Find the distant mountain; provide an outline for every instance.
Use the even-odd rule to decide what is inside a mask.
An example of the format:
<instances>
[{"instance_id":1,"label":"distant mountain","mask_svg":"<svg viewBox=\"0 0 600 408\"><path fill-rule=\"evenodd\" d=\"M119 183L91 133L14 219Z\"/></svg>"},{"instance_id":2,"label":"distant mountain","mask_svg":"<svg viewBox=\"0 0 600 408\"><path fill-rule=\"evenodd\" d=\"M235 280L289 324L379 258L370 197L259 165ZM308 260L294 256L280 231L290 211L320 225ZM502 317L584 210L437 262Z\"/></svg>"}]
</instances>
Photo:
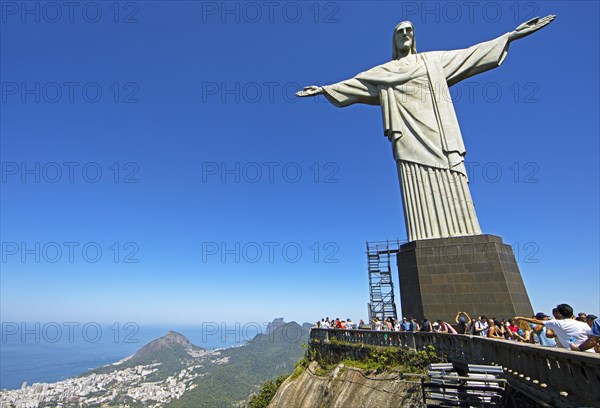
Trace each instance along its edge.
<instances>
[{"instance_id":1,"label":"distant mountain","mask_svg":"<svg viewBox=\"0 0 600 408\"><path fill-rule=\"evenodd\" d=\"M266 334L269 334L279 327L283 326L285 323L284 318L275 318L272 322L268 324L266 330Z\"/></svg>"},{"instance_id":2,"label":"distant mountain","mask_svg":"<svg viewBox=\"0 0 600 408\"><path fill-rule=\"evenodd\" d=\"M174 331L169 331L166 335L151 342L141 348L128 360L137 364L153 362L162 362L166 359L171 359L174 357L181 358L196 357L204 355L205 349L194 345L183 335Z\"/></svg>"},{"instance_id":3,"label":"distant mountain","mask_svg":"<svg viewBox=\"0 0 600 408\"><path fill-rule=\"evenodd\" d=\"M196 363L198 359L206 356L211 353L191 343L189 339L180 333L173 331L169 331L166 335L150 342L138 350L135 354L115 363L99 367L81 375L81 377L91 374L103 374L137 366L154 364L158 364L155 372L148 376L148 381L155 381L162 380L171 375L175 375L183 369Z\"/></svg>"}]
</instances>

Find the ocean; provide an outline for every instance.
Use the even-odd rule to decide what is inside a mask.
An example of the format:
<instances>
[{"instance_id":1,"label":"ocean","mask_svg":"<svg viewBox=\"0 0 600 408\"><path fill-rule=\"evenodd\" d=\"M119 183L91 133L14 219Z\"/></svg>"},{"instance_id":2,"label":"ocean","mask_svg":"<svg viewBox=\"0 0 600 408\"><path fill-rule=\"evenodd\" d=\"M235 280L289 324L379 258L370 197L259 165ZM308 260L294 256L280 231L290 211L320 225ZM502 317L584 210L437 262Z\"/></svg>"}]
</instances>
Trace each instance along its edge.
<instances>
[{"instance_id":1,"label":"ocean","mask_svg":"<svg viewBox=\"0 0 600 408\"><path fill-rule=\"evenodd\" d=\"M25 327L27 331L21 329L20 325L11 326L3 321L0 343L0 389L18 389L26 381L28 385L41 382L57 382L76 376L103 365L113 363L133 354L140 348L151 341L163 336L170 330L174 330L184 335L194 344L209 350L242 345L265 329L254 324L242 326L229 325L220 327L216 325L204 327L138 327L124 326L118 328L114 325L90 325L84 331L81 326L72 328L71 333L68 326L59 327L55 324L50 326L41 325L36 327L32 324Z\"/></svg>"}]
</instances>

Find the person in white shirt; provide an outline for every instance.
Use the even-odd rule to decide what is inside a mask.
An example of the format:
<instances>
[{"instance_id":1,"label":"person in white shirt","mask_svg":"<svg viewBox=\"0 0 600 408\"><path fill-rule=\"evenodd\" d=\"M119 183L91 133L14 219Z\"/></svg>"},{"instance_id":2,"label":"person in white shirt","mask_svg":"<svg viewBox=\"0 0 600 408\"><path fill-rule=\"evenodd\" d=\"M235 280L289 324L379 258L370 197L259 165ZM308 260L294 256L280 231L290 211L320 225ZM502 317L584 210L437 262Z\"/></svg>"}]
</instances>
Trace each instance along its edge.
<instances>
[{"instance_id":1,"label":"person in white shirt","mask_svg":"<svg viewBox=\"0 0 600 408\"><path fill-rule=\"evenodd\" d=\"M575 351L588 351L591 349L595 348L596 353L600 353L600 319L596 317L593 322L591 328L591 332L589 338L585 342L581 344L576 346L573 343L570 348ZM588 318L591 315L587 315Z\"/></svg>"},{"instance_id":2,"label":"person in white shirt","mask_svg":"<svg viewBox=\"0 0 600 408\"><path fill-rule=\"evenodd\" d=\"M487 337L489 328L489 326L487 322L487 317L485 316L479 316L478 319L475 324L475 334L483 337Z\"/></svg>"},{"instance_id":3,"label":"person in white shirt","mask_svg":"<svg viewBox=\"0 0 600 408\"><path fill-rule=\"evenodd\" d=\"M354 330L356 329L356 325L349 317L346 322L346 328L349 330Z\"/></svg>"},{"instance_id":4,"label":"person in white shirt","mask_svg":"<svg viewBox=\"0 0 600 408\"><path fill-rule=\"evenodd\" d=\"M575 320L573 316L573 310L571 306L567 304L560 304L556 308L562 319L548 320L539 320L534 318L516 317L516 319L527 321L533 323L544 325L547 329L551 329L558 338L560 344L563 348L571 350L571 344L578 346L587 340L591 331L591 330L588 324ZM594 352L594 350L590 348L589 352Z\"/></svg>"}]
</instances>

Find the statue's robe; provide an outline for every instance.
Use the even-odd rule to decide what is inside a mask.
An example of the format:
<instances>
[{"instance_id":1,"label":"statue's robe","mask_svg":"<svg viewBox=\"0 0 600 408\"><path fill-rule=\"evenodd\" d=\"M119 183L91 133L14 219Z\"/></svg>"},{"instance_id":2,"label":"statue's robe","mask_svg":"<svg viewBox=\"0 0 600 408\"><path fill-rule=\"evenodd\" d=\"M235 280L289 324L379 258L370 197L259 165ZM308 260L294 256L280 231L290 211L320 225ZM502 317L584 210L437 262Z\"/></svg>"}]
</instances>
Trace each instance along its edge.
<instances>
[{"instance_id":1,"label":"statue's robe","mask_svg":"<svg viewBox=\"0 0 600 408\"><path fill-rule=\"evenodd\" d=\"M348 80L323 87L326 98L337 107L344 107L357 103L380 105L383 113L384 135L390 139L399 174L407 233L409 241L423 239L482 234L468 187L468 181L464 163L466 153L458 123L448 88L462 80L500 65L508 52L508 33L498 38L460 50L427 52L414 54L375 67Z\"/></svg>"}]
</instances>

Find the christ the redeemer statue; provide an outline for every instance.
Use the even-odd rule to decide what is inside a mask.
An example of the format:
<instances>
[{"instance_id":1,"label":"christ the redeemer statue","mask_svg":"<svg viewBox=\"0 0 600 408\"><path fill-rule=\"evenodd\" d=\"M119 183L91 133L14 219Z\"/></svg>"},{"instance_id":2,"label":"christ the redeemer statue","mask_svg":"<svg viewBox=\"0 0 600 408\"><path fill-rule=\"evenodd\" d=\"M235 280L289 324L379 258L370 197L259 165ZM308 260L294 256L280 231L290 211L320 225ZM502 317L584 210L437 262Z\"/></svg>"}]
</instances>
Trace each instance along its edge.
<instances>
[{"instance_id":1,"label":"christ the redeemer statue","mask_svg":"<svg viewBox=\"0 0 600 408\"><path fill-rule=\"evenodd\" d=\"M412 22L400 22L394 29L393 37L392 60L355 76L351 79L327 86L308 86L296 96L313 96L322 94L336 107L343 107L358 103L382 106L384 133L391 143L398 169L408 241L416 240L482 234L470 194L464 162L466 152L448 87L472 76L499 66L507 54L510 42L528 35L549 24L556 16L551 15L544 18L535 18L521 25L514 30L490 41L478 44L466 49L417 53Z\"/></svg>"}]
</instances>

